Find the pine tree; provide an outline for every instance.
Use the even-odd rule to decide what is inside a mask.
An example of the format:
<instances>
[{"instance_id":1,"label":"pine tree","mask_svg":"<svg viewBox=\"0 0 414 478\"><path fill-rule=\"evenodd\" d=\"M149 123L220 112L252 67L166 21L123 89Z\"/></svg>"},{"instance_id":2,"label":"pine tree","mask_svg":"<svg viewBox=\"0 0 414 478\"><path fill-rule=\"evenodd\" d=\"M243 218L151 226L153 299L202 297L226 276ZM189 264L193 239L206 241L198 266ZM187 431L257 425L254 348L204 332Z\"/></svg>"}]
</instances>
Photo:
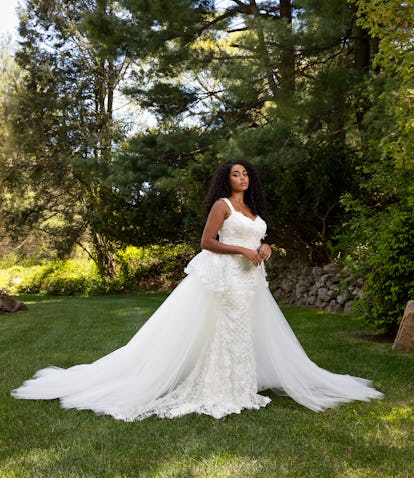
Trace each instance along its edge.
<instances>
[{"instance_id":1,"label":"pine tree","mask_svg":"<svg viewBox=\"0 0 414 478\"><path fill-rule=\"evenodd\" d=\"M85 0L66 2L55 0L27 0L21 12L20 27L21 42L16 54L17 62L25 73L23 84L15 93L15 105L8 118L13 125L14 142L20 157L10 165L10 169L18 170L21 179L16 186L25 189L30 200L23 208L10 215L10 219L15 225L41 229L48 235L53 236L61 254L67 254L85 233L89 234L93 247L92 254L102 273L113 275L112 246L105 236L105 220L100 213L106 209L102 205L113 200L114 192L111 186L105 184L119 130L113 117L114 90L125 72L125 56L104 51L100 44L88 38L82 26L82 22L87 14L93 12L103 18L113 15L113 3L109 1L90 2Z\"/></svg>"},{"instance_id":2,"label":"pine tree","mask_svg":"<svg viewBox=\"0 0 414 478\"><path fill-rule=\"evenodd\" d=\"M210 172L223 157L241 156L254 162L262 174L269 201L269 219L274 231L273 241L317 262L329 261L332 237L343 213L339 201L342 194L356 186L354 124L357 113L370 106L360 88L370 68L371 56L361 54L371 40L355 28L356 12L345 0L321 2L315 0L268 2L229 1L224 10L215 10L211 2L170 1L167 7L159 2L148 3L131 0L126 5L130 16L116 19L117 34L107 40L107 44L124 49L139 66L134 72L132 84L127 93L141 105L150 109L157 116L157 129L163 136L171 134L174 141L181 135L191 137L198 131L204 149L187 145L185 151L199 151L196 155L180 155L180 151L172 152L165 163L162 155L157 157L160 170L168 178L151 184L152 191L160 193L163 187L169 184L171 194L178 198L181 189L172 187L176 177L186 178L188 190L201 192L201 188L196 178L198 169L204 167ZM145 160L130 149L130 164L137 163L137 168L144 170ZM190 204L196 197L191 195L187 197ZM104 42L104 31L98 37ZM145 143L145 133L139 136Z\"/></svg>"}]
</instances>

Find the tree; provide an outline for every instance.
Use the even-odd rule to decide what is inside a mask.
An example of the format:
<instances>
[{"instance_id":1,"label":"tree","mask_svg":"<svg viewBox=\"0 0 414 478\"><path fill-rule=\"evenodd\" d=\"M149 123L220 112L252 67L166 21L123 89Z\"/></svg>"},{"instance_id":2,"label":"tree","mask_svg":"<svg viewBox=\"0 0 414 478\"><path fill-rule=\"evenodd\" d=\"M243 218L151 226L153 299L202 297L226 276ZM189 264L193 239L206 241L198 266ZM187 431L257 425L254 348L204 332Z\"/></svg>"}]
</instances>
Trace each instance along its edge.
<instances>
[{"instance_id":1,"label":"tree","mask_svg":"<svg viewBox=\"0 0 414 478\"><path fill-rule=\"evenodd\" d=\"M358 166L363 179L358 190L343 199L350 216L348 226L351 232L351 238L363 245L363 249L351 247L350 255L365 267L366 284L364 288L364 297L359 306L368 321L379 331L392 335L396 332L407 300L414 298L414 257L413 253L414 229L412 210L414 205L414 190L412 182L414 171L414 118L413 101L414 81L412 75L413 54L412 49L412 27L414 20L414 7L410 2L386 1L373 2L358 0L356 4L358 8L359 25L376 41L377 51L374 61L376 77L366 89L374 100L371 108L363 116L363 151Z\"/></svg>"},{"instance_id":2,"label":"tree","mask_svg":"<svg viewBox=\"0 0 414 478\"><path fill-rule=\"evenodd\" d=\"M17 153L11 138L11 124L7 120L7 112L11 106L12 92L17 89L22 80L22 76L21 71L14 60L13 51L13 43L10 37L3 36L0 41L0 150L0 195L1 199L0 206L0 248L1 256L5 257L14 250L19 249L27 242L28 237L25 237L23 241L13 247L9 231L6 227L6 218L9 213L10 202L17 204L21 204L25 200L23 195L18 193L11 200L9 184L10 178L8 174L9 165L17 159Z\"/></svg>"},{"instance_id":3,"label":"tree","mask_svg":"<svg viewBox=\"0 0 414 478\"><path fill-rule=\"evenodd\" d=\"M108 250L98 262L109 263L110 249L117 243L139 244L174 239L178 230L183 238L198 238L202 219L201 200L215 166L225 158L242 156L255 163L263 179L269 204L270 239L293 254L320 264L331 259L345 213L342 199L348 192L356 199L371 187L370 202L386 190L386 176L377 191L370 180L379 152L385 153L387 121L382 112L392 110L397 75L372 62L377 52L380 56L384 43L373 34L370 25L356 22L359 6L345 1L230 1L219 11L212 1L172 0L168 2L121 1L44 1L27 3L26 20L22 22L23 41L18 59L30 74L20 97L15 132L21 155L25 154L26 182L31 176L44 187L35 200L36 207L19 215L27 222L50 226L52 217L69 226L76 241L84 231L90 231L98 252ZM113 118L113 92L128 63L128 85L123 92L142 109L151 112L154 124L123 138ZM391 187L386 194L393 200ZM27 118L22 111L31 111Z\"/></svg>"},{"instance_id":4,"label":"tree","mask_svg":"<svg viewBox=\"0 0 414 478\"><path fill-rule=\"evenodd\" d=\"M363 51L375 48L355 26L356 12L346 1L317 2L313 0L298 2L284 0L279 2L229 1L224 10L216 12L212 2L170 1L167 8L158 2L145 3L133 0L125 4L130 15L113 19L112 35L105 29L93 29L98 39L114 48L121 48L138 64L127 93L141 105L151 109L157 118L156 133L149 131L148 140L157 136L165 143L187 144L184 150L172 147L168 156L161 153L153 163L153 172L158 168L165 178L145 183L152 192L161 195L168 190L171 198L181 198L181 209L195 210L191 195L182 195L182 183L177 178L186 179L186 190L203 191L195 177L198 166L204 166L209 173L222 158L241 155L253 161L262 173L269 203L269 218L273 231L271 238L281 246L314 262L326 262L330 257L332 240L343 213L339 200L342 194L356 187L355 162L355 126L359 111L367 107L361 85L371 66L371 56L362 55ZM127 154L130 166L130 183L145 184L143 176L136 177L134 171L145 171L146 160L139 151L147 135L141 132ZM191 145L185 141L198 133L200 139ZM148 194L141 188L141 198Z\"/></svg>"},{"instance_id":5,"label":"tree","mask_svg":"<svg viewBox=\"0 0 414 478\"><path fill-rule=\"evenodd\" d=\"M103 274L113 275L112 248L104 233L105 218L100 214L107 209L102 205L112 202L116 193L111 186L105 183L115 147L121 132L113 117L114 92L125 71L126 65L125 56L106 51L97 43L88 38L81 24L86 13L93 11L101 17L113 15L114 2L106 1L91 2L86 0L67 2L55 0L27 0L20 14L20 34L22 39L16 53L17 62L25 73L23 84L15 91L13 107L9 111L9 124L13 124L13 140L20 157L9 164L9 176L19 176L14 189L24 190L31 199L23 208L11 210L10 224L40 229L54 238L60 252L65 255L88 232L93 245L93 256Z\"/></svg>"}]
</instances>

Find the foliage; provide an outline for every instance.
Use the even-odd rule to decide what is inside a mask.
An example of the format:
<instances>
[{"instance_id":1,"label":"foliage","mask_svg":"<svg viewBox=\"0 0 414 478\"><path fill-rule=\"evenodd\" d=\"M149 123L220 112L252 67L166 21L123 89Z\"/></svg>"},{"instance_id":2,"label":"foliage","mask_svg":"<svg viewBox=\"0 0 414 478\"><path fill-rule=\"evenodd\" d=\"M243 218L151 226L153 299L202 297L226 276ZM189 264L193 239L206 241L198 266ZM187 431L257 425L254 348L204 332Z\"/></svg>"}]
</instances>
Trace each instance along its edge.
<instances>
[{"instance_id":1,"label":"foliage","mask_svg":"<svg viewBox=\"0 0 414 478\"><path fill-rule=\"evenodd\" d=\"M394 0L329 0L224 2L180 0L161 2L93 0L25 0L22 8L19 44L16 55L18 70L11 85L1 86L0 165L0 234L6 238L4 249L24 251L23 240L38 241L43 249L64 260L76 244L93 243L90 252L102 275L115 276L116 250L129 246L198 241L204 218L202 203L213 170L224 159L241 156L257 165L268 199L269 240L293 256L321 264L340 256L363 262L368 284L376 282L402 291L397 283L390 284L386 270L372 265L389 261L379 240L387 244L386 223L396 224L412 206L413 191L410 179L414 172L413 59L412 42L413 4ZM132 103L131 118L117 120L114 105L118 94ZM378 294L404 301L403 296L369 289L370 304L382 303ZM402 306L393 302L394 317ZM406 249L400 257L411 257Z\"/></svg>"},{"instance_id":2,"label":"foliage","mask_svg":"<svg viewBox=\"0 0 414 478\"><path fill-rule=\"evenodd\" d=\"M324 262L329 259L331 237L341 218L340 194L355 188L354 159L354 111L360 102L360 83L370 65L370 57L356 67L354 57L359 48L354 41L353 25L355 10L345 1L295 3L282 1L275 6L230 2L224 10L214 9L211 2L168 2L179 20L173 23L157 2L142 8L142 2L130 1L125 5L132 17L117 18L117 35L110 36L95 23L89 25L90 32L108 47L124 49L135 60L128 87L123 91L141 106L147 106L156 116L156 129L140 132L127 142L114 164L115 179L129 204L138 205L137 221L151 237L151 242L171 233L172 224L191 239L199 235L201 200L206 188L206 182L217 164L224 158L241 156L254 162L260 171L269 201L270 240L314 262ZM166 198L171 205L169 213L162 211L154 225L147 219ZM136 26L140 21L143 29L147 28L151 43L146 43L142 34L136 34ZM145 241L145 234L138 229L136 236Z\"/></svg>"},{"instance_id":3,"label":"foliage","mask_svg":"<svg viewBox=\"0 0 414 478\"><path fill-rule=\"evenodd\" d=\"M412 246L414 239L414 221L411 209L405 211L400 208L394 207L381 216L381 222L375 226L376 235L371 237L372 231L368 233L369 241L372 251L365 250L362 263L364 268L369 270L365 273L366 277L363 297L357 304L357 310L363 313L370 325L379 332L395 335L407 301L414 298L414 250ZM376 216L376 221L380 218Z\"/></svg>"},{"instance_id":4,"label":"foliage","mask_svg":"<svg viewBox=\"0 0 414 478\"><path fill-rule=\"evenodd\" d=\"M414 223L412 217L414 194L412 179L414 172L414 111L412 107L412 95L414 84L412 74L411 27L414 16L414 7L409 3L373 1L357 0L359 23L379 40L378 53L373 60L378 74L366 84L367 95L371 97L372 105L363 118L362 150L356 167L361 177L359 188L343 198L343 202L349 215L343 239L349 243L344 249L357 267L365 273L364 297L360 302L359 306L368 322L381 332L395 335L407 300L414 298L413 265L413 253Z\"/></svg>"},{"instance_id":5,"label":"foliage","mask_svg":"<svg viewBox=\"0 0 414 478\"><path fill-rule=\"evenodd\" d=\"M104 282L97 273L96 267L94 266L92 261L83 259L72 260L49 262L45 264L41 265L25 267L17 266L2 270L0 275L3 288L12 293L67 295L79 294L102 290L105 294Z\"/></svg>"},{"instance_id":6,"label":"foliage","mask_svg":"<svg viewBox=\"0 0 414 478\"><path fill-rule=\"evenodd\" d=\"M36 230L52 241L60 257L67 257L76 243L84 240L86 232L93 247L92 254L102 274L111 274L111 255L113 247L101 231L108 203L116 203L116 192L110 187L103 184L115 145L120 139L122 130L113 118L114 91L124 72L125 57L104 54L96 43L87 38L80 25L85 13L91 10L111 15L108 2L90 2L82 0L67 2L43 0L39 1L26 0L20 11L20 41L15 55L17 64L23 73L21 81L11 87L6 99L5 120L10 130L10 139L14 148L14 154L5 156L0 176L4 197L2 206L4 219L9 234L15 242Z\"/></svg>"},{"instance_id":7,"label":"foliage","mask_svg":"<svg viewBox=\"0 0 414 478\"><path fill-rule=\"evenodd\" d=\"M119 279L127 288L152 289L162 289L169 288L177 283L183 276L183 272L186 265L194 253L193 248L187 244L166 244L139 248L131 246L117 252L116 260L119 270Z\"/></svg>"},{"instance_id":8,"label":"foliage","mask_svg":"<svg viewBox=\"0 0 414 478\"><path fill-rule=\"evenodd\" d=\"M412 209L408 211L389 211L389 220L386 228L378 238L378 249L369 260L373 266L373 270L368 276L364 291L364 299L363 304L370 323L375 324L375 328L390 333L396 333L399 324L407 301L414 298L414 250L412 246L414 242L414 223Z\"/></svg>"},{"instance_id":9,"label":"foliage","mask_svg":"<svg viewBox=\"0 0 414 478\"><path fill-rule=\"evenodd\" d=\"M57 401L17 401L8 394L37 370L51 364L62 367L92 362L126 343L166 297L165 293L141 292L114 296L96 297L20 297L29 306L27 311L0 316L0 345L4 373L0 375L2 419L0 423L0 476L112 478L116 476L148 478L153 477L200 477L311 478L353 477L376 478L406 478L411 475L414 456L413 400L414 386L412 379L414 354L391 350L391 344L371 342L359 337L363 327L360 318L287 306L283 311L308 354L319 365L332 371L370 378L386 397L384 401L350 403L323 413L315 413L285 397L266 392L273 400L267 407L259 410L247 410L220 420L194 414L171 420L152 417L140 422L127 423L86 411L62 410Z\"/></svg>"},{"instance_id":10,"label":"foliage","mask_svg":"<svg viewBox=\"0 0 414 478\"><path fill-rule=\"evenodd\" d=\"M117 252L115 262L118 273L113 277L109 278L101 275L93 261L87 258L57 260L40 265L27 266L17 265L0 270L0 288L12 293L59 295L98 295L139 289L150 290L169 289L183 277L183 270L193 252L192 248L185 244L172 245L168 244L142 248L130 246Z\"/></svg>"},{"instance_id":11,"label":"foliage","mask_svg":"<svg viewBox=\"0 0 414 478\"><path fill-rule=\"evenodd\" d=\"M378 52L375 58L375 64L383 76L394 79L393 88L385 90L381 99L386 105L386 113L390 120L390 128L387 136L383 136L380 140L380 146L384 156L387 155L393 158L397 167L407 167L414 168L414 110L413 106L414 92L414 79L413 75L414 53L412 46L412 27L414 20L414 5L410 2L400 2L396 0L371 2L367 0L356 0L358 11L358 21L365 28L369 30L370 35L379 40Z\"/></svg>"},{"instance_id":12,"label":"foliage","mask_svg":"<svg viewBox=\"0 0 414 478\"><path fill-rule=\"evenodd\" d=\"M158 243L184 241L198 242L204 218L202 199L208 186L206 179L212 169L206 157L200 162L197 154L200 150L209 149L208 140L199 136L195 129L189 129L167 134L159 131L138 134L131 138L114 161L112 169L112 178L129 209L125 208L124 218L125 224L121 233L118 227L112 227L112 232L108 229L108 235L115 234L125 243L138 246ZM201 175L197 173L197 169L202 169ZM112 225L111 220L106 223Z\"/></svg>"},{"instance_id":13,"label":"foliage","mask_svg":"<svg viewBox=\"0 0 414 478\"><path fill-rule=\"evenodd\" d=\"M201 202L214 168L224 158L241 156L258 165L269 200L270 241L316 263L329 260L333 233L341 221L340 195L355 189L355 112L362 102L361 83L371 65L371 57L359 54L373 46L354 28L355 10L345 0L324 2L306 1L298 3L282 0L273 6L253 1L248 4L232 1L223 9L210 2L172 0L167 4L134 0L122 3L77 1L72 5L59 1L27 2L22 14L21 31L24 41L17 53L18 62L29 74L17 97L19 107L14 116L19 149L25 157L23 183L27 189L26 200L9 219L13 225L38 226L61 237L63 253L88 233L96 248L94 257L102 272L112 269L110 257L120 244L144 245L173 241L198 239L204 217ZM121 136L108 106L125 72L124 92L141 111L151 111L156 124L126 138ZM31 110L30 121L22 113ZM34 181L45 186L35 190ZM33 142L30 136L41 127ZM11 171L16 171L17 163L13 161Z\"/></svg>"}]
</instances>

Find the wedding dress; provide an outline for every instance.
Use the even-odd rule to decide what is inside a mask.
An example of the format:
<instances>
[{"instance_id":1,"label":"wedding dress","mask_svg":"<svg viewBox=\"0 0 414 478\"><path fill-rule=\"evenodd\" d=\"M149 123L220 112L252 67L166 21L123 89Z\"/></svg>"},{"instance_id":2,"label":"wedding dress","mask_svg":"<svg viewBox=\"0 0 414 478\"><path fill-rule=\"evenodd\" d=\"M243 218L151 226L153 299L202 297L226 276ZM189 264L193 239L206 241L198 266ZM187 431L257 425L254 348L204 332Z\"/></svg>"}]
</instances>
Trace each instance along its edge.
<instances>
[{"instance_id":1,"label":"wedding dress","mask_svg":"<svg viewBox=\"0 0 414 478\"><path fill-rule=\"evenodd\" d=\"M240 413L242 409L256 409L267 405L271 398L258 394L260 390L273 389L278 393L287 395L308 408L318 411L354 400L367 400L384 397L366 380L352 376L335 374L320 368L310 360L302 348L268 289L263 266L256 267L242 255L219 254L204 250L191 260L186 269L187 276L127 344L93 363L74 366L68 369L49 367L38 371L34 377L12 392L13 397L24 399L59 399L63 408L87 409L127 421L140 420L152 415L171 418L194 412L219 418L232 413ZM235 210L228 199L224 199L231 212L219 232L220 242L257 249L266 231L266 223L258 216L252 219Z\"/></svg>"}]
</instances>

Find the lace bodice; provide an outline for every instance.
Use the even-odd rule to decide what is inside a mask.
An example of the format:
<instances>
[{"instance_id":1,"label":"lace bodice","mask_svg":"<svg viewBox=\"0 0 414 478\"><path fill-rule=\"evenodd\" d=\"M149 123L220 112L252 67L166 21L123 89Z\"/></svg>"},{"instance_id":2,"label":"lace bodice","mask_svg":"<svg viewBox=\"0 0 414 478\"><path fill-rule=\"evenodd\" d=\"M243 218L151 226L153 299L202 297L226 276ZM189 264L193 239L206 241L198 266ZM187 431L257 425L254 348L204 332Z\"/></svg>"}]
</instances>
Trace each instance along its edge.
<instances>
[{"instance_id":1,"label":"lace bodice","mask_svg":"<svg viewBox=\"0 0 414 478\"><path fill-rule=\"evenodd\" d=\"M223 198L232 213L224 222L219 232L220 241L226 244L243 246L252 249L256 249L260 246L261 242L265 235L266 231L266 224L262 218L258 216L254 219L252 219L242 213L235 210L232 205L229 199Z\"/></svg>"},{"instance_id":2,"label":"lace bodice","mask_svg":"<svg viewBox=\"0 0 414 478\"><path fill-rule=\"evenodd\" d=\"M222 254L204 250L193 258L187 266L185 270L186 274L194 274L198 276L202 282L208 289L218 293L223 293L235 287L239 290L249 290L257 281L258 274L263 274L263 268L254 266L247 258L240 254ZM219 240L225 244L241 246L257 250L266 232L266 222L258 215L254 220L246 216L240 212L235 211L231 203L227 198L223 198L231 212L230 216L225 220L219 232ZM235 278L237 282L235 286Z\"/></svg>"}]
</instances>

